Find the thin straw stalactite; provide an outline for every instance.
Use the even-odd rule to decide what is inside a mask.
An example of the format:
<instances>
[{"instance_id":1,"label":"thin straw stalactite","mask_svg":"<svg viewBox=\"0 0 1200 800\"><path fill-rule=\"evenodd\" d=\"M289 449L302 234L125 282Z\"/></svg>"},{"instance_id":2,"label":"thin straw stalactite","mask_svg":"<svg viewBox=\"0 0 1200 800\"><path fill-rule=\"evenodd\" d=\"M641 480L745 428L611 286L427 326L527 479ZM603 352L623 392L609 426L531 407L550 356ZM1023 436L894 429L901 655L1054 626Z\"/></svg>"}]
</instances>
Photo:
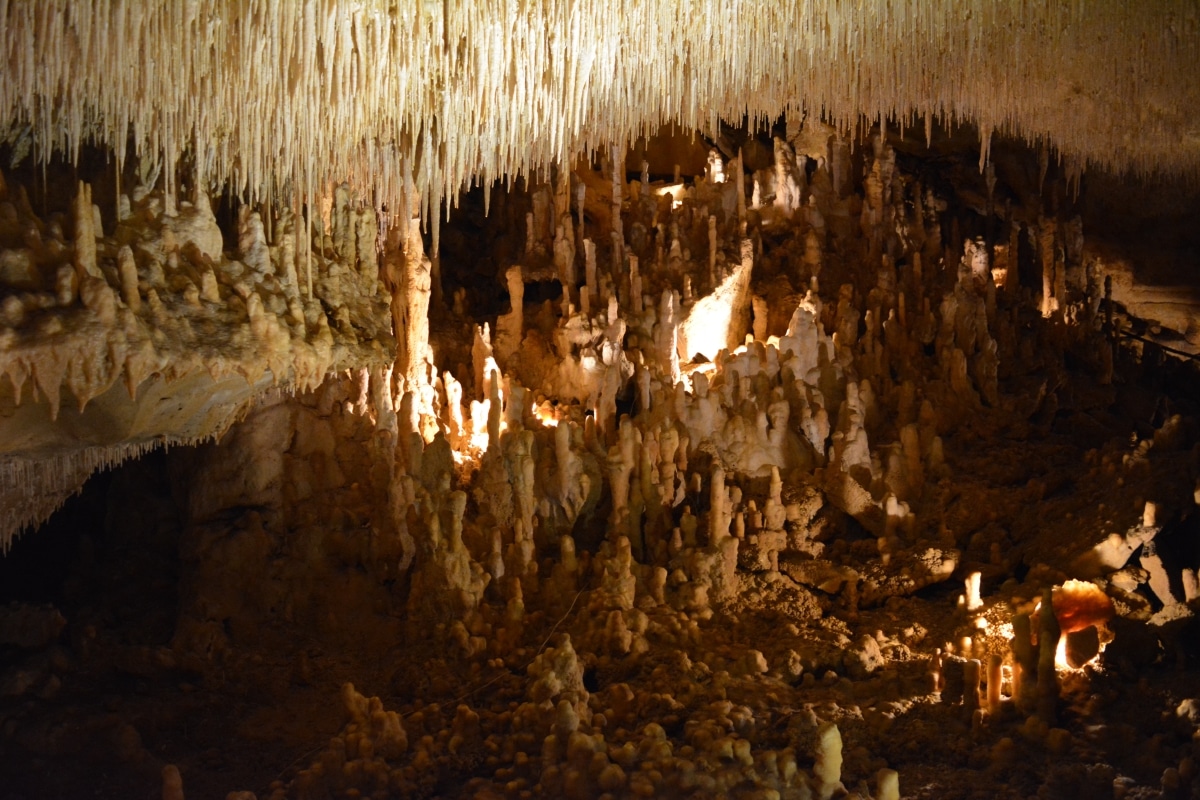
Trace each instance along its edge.
<instances>
[{"instance_id":1,"label":"thin straw stalactite","mask_svg":"<svg viewBox=\"0 0 1200 800\"><path fill-rule=\"evenodd\" d=\"M56 151L73 160L88 140L113 147L120 169L129 135L137 155L161 161L165 189L175 191L176 167L187 160L206 181L226 185L253 203L270 196L295 207L317 203L312 193L346 180L360 187L393 217L404 204L404 171L409 168L425 209L477 183L536 172L588 151L654 131L667 121L710 132L720 119L769 118L788 108L821 115L844 131L861 118L971 120L986 139L994 132L1047 141L1074 162L1136 173L1194 176L1200 171L1200 131L1190 111L1200 105L1200 10L1189 0L959 0L756 2L725 0L586 2L579 0L289 0L46 0L36 3L0 0L0 45L6 77L0 84L0 142L31 136L40 159Z\"/></svg>"}]
</instances>

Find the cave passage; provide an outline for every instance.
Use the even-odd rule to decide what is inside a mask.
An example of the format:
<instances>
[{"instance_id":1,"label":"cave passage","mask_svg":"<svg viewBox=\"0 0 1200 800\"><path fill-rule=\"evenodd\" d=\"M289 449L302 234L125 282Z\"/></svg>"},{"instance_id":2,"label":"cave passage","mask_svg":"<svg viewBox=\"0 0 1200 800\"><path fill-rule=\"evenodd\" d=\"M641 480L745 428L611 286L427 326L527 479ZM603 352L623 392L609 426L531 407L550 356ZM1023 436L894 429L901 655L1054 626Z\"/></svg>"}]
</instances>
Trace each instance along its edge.
<instances>
[{"instance_id":1,"label":"cave passage","mask_svg":"<svg viewBox=\"0 0 1200 800\"><path fill-rule=\"evenodd\" d=\"M731 15L720 2L524 3L516 16L482 3L431 4L415 16L353 0L9 3L0 23L6 74L0 92L0 800L99 797L252 800L627 798L1181 798L1200 796L1200 507L1200 155L1190 110L1200 107L1200 24L1193 3L926 2L766 4Z\"/></svg>"}]
</instances>

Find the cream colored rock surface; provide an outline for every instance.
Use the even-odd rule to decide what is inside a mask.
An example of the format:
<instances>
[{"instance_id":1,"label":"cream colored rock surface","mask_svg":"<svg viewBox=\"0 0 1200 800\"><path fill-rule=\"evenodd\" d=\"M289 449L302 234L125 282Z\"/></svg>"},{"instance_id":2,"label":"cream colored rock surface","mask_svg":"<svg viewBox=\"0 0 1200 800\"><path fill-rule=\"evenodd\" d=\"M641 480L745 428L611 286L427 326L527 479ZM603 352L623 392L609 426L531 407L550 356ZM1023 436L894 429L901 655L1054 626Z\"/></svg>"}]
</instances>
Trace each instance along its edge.
<instances>
[{"instance_id":1,"label":"cream colored rock surface","mask_svg":"<svg viewBox=\"0 0 1200 800\"><path fill-rule=\"evenodd\" d=\"M163 214L160 194L142 194L108 237L94 227L89 185L81 183L74 205L87 205L87 214L76 219L75 255L88 263L77 274L80 289L61 298L51 293L71 255L58 222L39 219L23 196L6 205L14 214L0 225L6 243L20 230L33 231L35 271L5 285L5 322L0 332L0 495L9 511L0 530L0 543L5 549L19 530L43 520L93 472L163 444L188 444L219 437L268 390L314 389L333 370L379 364L391 358L392 346L386 299L379 296L373 261L353 255L343 263L334 254L310 256L317 273L313 294L303 298L294 280L294 230L286 224L278 233L281 244L269 249L256 214L245 217L239 258L227 257L207 196L180 203L177 217Z\"/></svg>"}]
</instances>

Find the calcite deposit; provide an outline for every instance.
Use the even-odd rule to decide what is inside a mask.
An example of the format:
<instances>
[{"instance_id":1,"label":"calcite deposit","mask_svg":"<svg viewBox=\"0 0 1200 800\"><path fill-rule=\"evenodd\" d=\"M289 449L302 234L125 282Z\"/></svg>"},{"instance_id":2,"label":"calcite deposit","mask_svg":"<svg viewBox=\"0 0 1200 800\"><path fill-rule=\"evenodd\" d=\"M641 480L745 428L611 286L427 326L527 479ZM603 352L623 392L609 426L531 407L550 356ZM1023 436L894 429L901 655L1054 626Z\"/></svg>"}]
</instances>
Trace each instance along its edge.
<instances>
[{"instance_id":1,"label":"calcite deposit","mask_svg":"<svg viewBox=\"0 0 1200 800\"><path fill-rule=\"evenodd\" d=\"M0 548L7 549L13 537L27 526L41 522L96 471L165 444L191 444L218 436L269 390L311 390L338 369L381 367L393 357L386 297L381 291L375 211L354 205L343 187L337 192L330 234L316 234L309 246L290 213L281 215L268 245L260 213L242 205L237 222L237 250L228 255L208 197L201 191L166 213L162 195L140 186L116 199L116 228L106 235L89 184L79 183L68 220L57 214L46 220L35 214L24 186L10 192L0 175L0 237L4 264L22 266L5 271L0 345L0 499L7 512L0 526ZM316 273L310 285L299 279L298 274Z\"/></svg>"},{"instance_id":2,"label":"calcite deposit","mask_svg":"<svg viewBox=\"0 0 1200 800\"><path fill-rule=\"evenodd\" d=\"M974 3L802 4L641 3L425 4L148 2L0 4L0 368L0 800L30 797L453 798L1183 798L1199 794L1200 388L1194 234L1200 18L1190 4Z\"/></svg>"}]
</instances>

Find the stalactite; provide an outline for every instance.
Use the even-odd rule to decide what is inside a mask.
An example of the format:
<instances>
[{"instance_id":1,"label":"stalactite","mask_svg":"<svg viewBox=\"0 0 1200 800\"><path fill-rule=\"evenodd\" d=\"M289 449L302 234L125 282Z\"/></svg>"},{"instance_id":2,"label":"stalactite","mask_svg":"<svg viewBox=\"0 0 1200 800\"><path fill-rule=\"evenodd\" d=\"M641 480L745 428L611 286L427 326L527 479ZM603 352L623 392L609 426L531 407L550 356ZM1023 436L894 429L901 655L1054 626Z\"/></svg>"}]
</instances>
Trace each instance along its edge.
<instances>
[{"instance_id":1,"label":"stalactite","mask_svg":"<svg viewBox=\"0 0 1200 800\"><path fill-rule=\"evenodd\" d=\"M1200 88L1190 70L1200 54L1192 4L1179 0L1141 4L1111 3L1064 15L1059 3L974 0L968 15L953 0L849 8L841 2L767 5L740 14L739 36L709 21L730 18L726 0L650 3L638 13L611 13L605 3L540 2L512 20L504 36L493 35L503 11L493 3L439 3L412 19L353 2L229 3L211 0L181 4L166 0L130 5L11 3L0 20L0 49L9 68L0 92L0 140L31 136L41 158L57 150L74 160L86 139L114 144L118 171L124 166L126 134L132 133L135 153L162 161L167 211L173 209L176 167L188 153L200 181L227 182L252 203L274 197L312 206L319 187L345 182L374 188L379 207L404 208L406 164L416 164L413 185L433 210L478 179L486 186L501 176L536 173L579 152L651 132L670 119L692 128L711 129L718 118L766 118L782 108L819 109L842 130L863 114L872 119L931 118L977 120L982 130L1052 139L1058 151L1080 162L1150 173L1196 174L1200 151L1179 145L1191 134L1186 109L1200 105ZM632 66L619 55L652 29L657 42ZM569 48L544 35L570 18ZM686 51L714 54L700 69L675 56ZM1103 86L1107 104L1067 87ZM444 47L446 31L456 31L465 47ZM990 133L984 136L980 163L986 163ZM1170 105L1144 99L1175 96ZM1055 52L1054 60L1029 56Z\"/></svg>"}]
</instances>

